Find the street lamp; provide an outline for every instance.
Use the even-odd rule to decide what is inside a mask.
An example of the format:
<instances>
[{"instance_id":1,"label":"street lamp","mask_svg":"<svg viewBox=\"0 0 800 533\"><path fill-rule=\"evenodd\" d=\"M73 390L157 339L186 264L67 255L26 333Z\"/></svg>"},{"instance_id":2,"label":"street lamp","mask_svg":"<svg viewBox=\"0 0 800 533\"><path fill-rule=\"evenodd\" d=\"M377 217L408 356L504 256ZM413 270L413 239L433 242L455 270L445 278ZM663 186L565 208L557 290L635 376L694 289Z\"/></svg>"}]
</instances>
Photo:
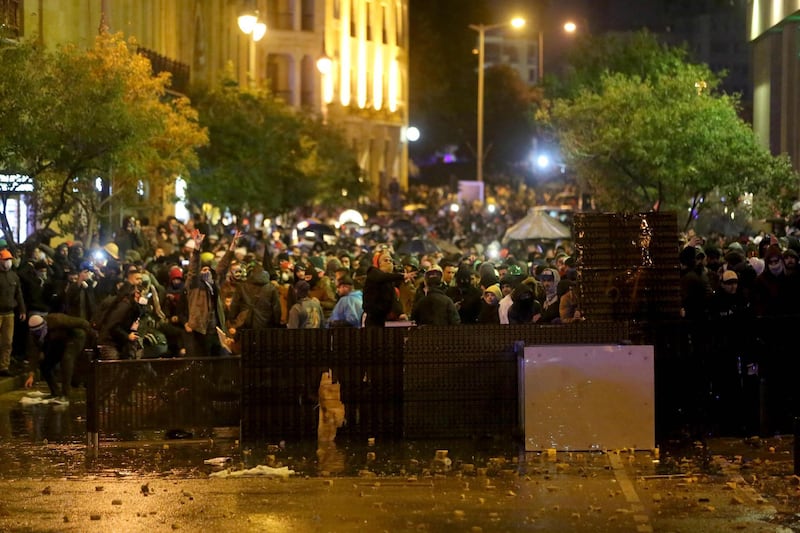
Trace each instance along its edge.
<instances>
[{"instance_id":1,"label":"street lamp","mask_svg":"<svg viewBox=\"0 0 800 533\"><path fill-rule=\"evenodd\" d=\"M257 10L247 10L238 17L237 22L239 27L242 32L250 37L249 41L248 56L248 68L251 87L255 86L256 74L256 52L255 43L261 40L265 35L267 28L266 24L259 21L259 14Z\"/></svg>"},{"instance_id":2,"label":"street lamp","mask_svg":"<svg viewBox=\"0 0 800 533\"><path fill-rule=\"evenodd\" d=\"M476 156L477 164L477 170L476 181L483 181L483 162L484 156L483 145L484 101L484 72L485 50L485 33L492 30L502 28L510 25L514 28L522 28L525 24L525 20L518 17L510 21L491 25L469 25L469 28L478 32L479 36L479 44L478 85L477 120L477 152Z\"/></svg>"}]
</instances>

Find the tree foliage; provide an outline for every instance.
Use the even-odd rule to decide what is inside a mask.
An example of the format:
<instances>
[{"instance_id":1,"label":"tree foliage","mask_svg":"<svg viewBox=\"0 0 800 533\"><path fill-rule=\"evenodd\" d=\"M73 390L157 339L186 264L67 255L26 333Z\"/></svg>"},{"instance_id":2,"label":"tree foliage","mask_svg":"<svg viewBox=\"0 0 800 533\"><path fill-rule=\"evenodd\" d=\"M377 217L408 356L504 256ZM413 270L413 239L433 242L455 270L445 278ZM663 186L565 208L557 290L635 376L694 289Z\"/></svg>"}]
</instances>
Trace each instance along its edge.
<instances>
[{"instance_id":1,"label":"tree foliage","mask_svg":"<svg viewBox=\"0 0 800 533\"><path fill-rule=\"evenodd\" d=\"M571 97L556 99L547 117L559 137L567 162L575 170L582 184L593 194L599 208L618 211L645 211L653 209L668 209L687 214L686 227L706 206L705 200L714 192L734 205L749 193L765 196L761 210L780 211L787 189L796 190L797 178L786 158L774 158L757 140L750 126L738 117L738 97L717 93L719 79L706 66L691 64L679 59L681 54L660 46L643 44L651 38L643 33L640 58L634 51L616 62L626 65L625 72L603 72L596 81L589 81ZM637 61L645 63L636 68Z\"/></svg>"},{"instance_id":2,"label":"tree foliage","mask_svg":"<svg viewBox=\"0 0 800 533\"><path fill-rule=\"evenodd\" d=\"M195 149L207 141L206 133L198 126L196 113L185 98L167 96L168 74L153 75L149 61L137 53L135 42L125 42L122 36L102 32L88 51L68 43L51 53L32 44L6 45L0 53L0 68L7 72L20 72L19 76L4 77L0 91L5 127L0 135L0 163L5 172L28 176L33 179L40 219L45 226L69 213L81 237L89 241L94 233L99 213L106 211L109 204L123 205L134 199L139 183L163 184L179 175L187 175L197 164ZM97 177L106 182L102 193L95 188Z\"/></svg>"},{"instance_id":3,"label":"tree foliage","mask_svg":"<svg viewBox=\"0 0 800 533\"><path fill-rule=\"evenodd\" d=\"M209 130L210 144L200 151L200 171L194 175L188 186L189 198L199 202L212 198L216 204L238 214L247 214L253 209L275 216L299 205L324 202L328 205L351 204L362 194L364 187L354 153L348 146L342 133L313 115L294 109L261 90L240 88L232 82L223 82L217 90L199 92L193 100L200 114L200 122Z\"/></svg>"}]
</instances>

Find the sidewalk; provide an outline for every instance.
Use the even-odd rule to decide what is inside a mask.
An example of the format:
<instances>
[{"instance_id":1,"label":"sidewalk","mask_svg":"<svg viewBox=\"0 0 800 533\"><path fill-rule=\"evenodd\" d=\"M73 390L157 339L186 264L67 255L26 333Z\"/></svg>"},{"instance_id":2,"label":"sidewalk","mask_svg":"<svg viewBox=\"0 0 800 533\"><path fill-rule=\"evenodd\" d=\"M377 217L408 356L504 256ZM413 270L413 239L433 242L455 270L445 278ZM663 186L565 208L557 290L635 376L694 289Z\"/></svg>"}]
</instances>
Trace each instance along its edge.
<instances>
[{"instance_id":1,"label":"sidewalk","mask_svg":"<svg viewBox=\"0 0 800 533\"><path fill-rule=\"evenodd\" d=\"M24 377L20 375L10 377L0 377L0 394L4 394L21 388L24 384Z\"/></svg>"}]
</instances>

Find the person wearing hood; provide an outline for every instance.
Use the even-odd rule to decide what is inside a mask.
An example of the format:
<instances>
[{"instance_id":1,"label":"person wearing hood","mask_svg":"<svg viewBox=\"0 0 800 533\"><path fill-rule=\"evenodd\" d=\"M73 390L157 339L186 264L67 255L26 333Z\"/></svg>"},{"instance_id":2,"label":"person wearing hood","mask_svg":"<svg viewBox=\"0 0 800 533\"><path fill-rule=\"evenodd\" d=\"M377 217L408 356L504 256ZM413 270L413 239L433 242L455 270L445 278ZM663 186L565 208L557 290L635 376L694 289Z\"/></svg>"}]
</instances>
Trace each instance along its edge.
<instances>
[{"instance_id":1,"label":"person wearing hood","mask_svg":"<svg viewBox=\"0 0 800 533\"><path fill-rule=\"evenodd\" d=\"M209 264L200 264L200 253L202 242L205 236L195 229L192 236L194 243L193 251L191 256L185 283L186 287L187 318L183 327L188 334L186 338L186 354L192 357L215 356L221 355L222 350L216 328L224 326L225 322L225 315L216 274ZM233 256L231 249L227 255ZM231 244L232 248L236 240Z\"/></svg>"},{"instance_id":2,"label":"person wearing hood","mask_svg":"<svg viewBox=\"0 0 800 533\"><path fill-rule=\"evenodd\" d=\"M536 322L540 320L542 310L541 303L537 297L538 283L534 277L528 277L515 287L511 295L512 304L508 311L509 324L523 324Z\"/></svg>"},{"instance_id":3,"label":"person wearing hood","mask_svg":"<svg viewBox=\"0 0 800 533\"><path fill-rule=\"evenodd\" d=\"M481 309L477 321L480 324L500 324L500 320L498 310L498 306L503 294L498 283L488 285L483 292L483 296L481 305Z\"/></svg>"},{"instance_id":4,"label":"person wearing hood","mask_svg":"<svg viewBox=\"0 0 800 533\"><path fill-rule=\"evenodd\" d=\"M242 322L235 329L252 329L259 330L269 328L279 327L281 318L281 306L280 297L277 287L271 283L269 274L260 267L256 267L247 278L242 288L234 295L231 308L233 317L240 317L242 312L246 313ZM236 334L235 330L232 333L229 329L230 334Z\"/></svg>"},{"instance_id":5,"label":"person wearing hood","mask_svg":"<svg viewBox=\"0 0 800 533\"><path fill-rule=\"evenodd\" d=\"M789 278L786 276L782 251L778 245L774 244L766 248L763 259L765 266L764 270L756 279L752 292L754 312L758 316L778 316L792 314L794 310L789 283Z\"/></svg>"},{"instance_id":6,"label":"person wearing hood","mask_svg":"<svg viewBox=\"0 0 800 533\"><path fill-rule=\"evenodd\" d=\"M542 310L538 323L560 323L560 298L558 292L558 285L560 281L560 276L555 268L545 268L540 275L540 280L545 292L545 296L541 306Z\"/></svg>"},{"instance_id":7,"label":"person wearing hood","mask_svg":"<svg viewBox=\"0 0 800 533\"><path fill-rule=\"evenodd\" d=\"M187 310L184 277L182 268L174 264L168 272L168 282L165 288L165 296L163 306L163 310L166 317L166 324L162 325L161 331L166 335L169 353L184 356L186 352L185 346L186 342L185 338L188 334L185 330L184 326L187 315Z\"/></svg>"},{"instance_id":8,"label":"person wearing hood","mask_svg":"<svg viewBox=\"0 0 800 533\"><path fill-rule=\"evenodd\" d=\"M703 263L697 259L698 251L694 242L691 242L681 250L679 257L681 268L680 277L681 317L691 320L698 321L707 319L708 305L712 291Z\"/></svg>"},{"instance_id":9,"label":"person wearing hood","mask_svg":"<svg viewBox=\"0 0 800 533\"><path fill-rule=\"evenodd\" d=\"M469 265L463 264L458 267L454 277L455 286L451 286L446 290L446 294L451 298L456 305L462 324L472 324L476 323L480 312L482 299L482 290L473 285L472 274L474 271Z\"/></svg>"}]
</instances>

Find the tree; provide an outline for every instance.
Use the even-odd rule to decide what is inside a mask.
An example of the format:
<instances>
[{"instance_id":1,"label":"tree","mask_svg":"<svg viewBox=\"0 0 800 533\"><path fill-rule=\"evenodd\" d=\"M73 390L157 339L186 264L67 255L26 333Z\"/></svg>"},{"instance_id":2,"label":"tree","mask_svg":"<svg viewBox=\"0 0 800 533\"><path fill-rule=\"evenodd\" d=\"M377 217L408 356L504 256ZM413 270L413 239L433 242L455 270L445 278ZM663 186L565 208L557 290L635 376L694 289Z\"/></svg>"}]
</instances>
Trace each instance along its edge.
<instances>
[{"instance_id":1,"label":"tree","mask_svg":"<svg viewBox=\"0 0 800 533\"><path fill-rule=\"evenodd\" d=\"M295 207L316 202L329 205L350 204L363 193L364 188L355 156L340 132L313 115L293 108L260 89L242 89L230 80L223 80L219 88L212 91L198 91L194 100L200 114L201 124L208 128L211 143L199 152L201 163L199 172L194 175L188 186L189 197L199 203L213 197L215 203L237 214L245 215L255 208L271 215L283 213Z\"/></svg>"},{"instance_id":2,"label":"tree","mask_svg":"<svg viewBox=\"0 0 800 533\"><path fill-rule=\"evenodd\" d=\"M167 97L168 74L153 75L149 61L137 53L135 41L125 42L122 36L101 32L89 51L68 43L51 53L29 43L2 48L0 59L4 71L8 65L19 68L20 76L5 77L0 97L4 108L12 109L1 118L10 120L0 141L3 170L30 177L33 181L40 217L45 227L70 214L78 234L90 246L101 213L111 204L121 205L133 198L140 183L165 184L177 175L187 176L197 163L195 149L207 141L206 132L198 126L196 114L185 97ZM105 195L97 191L96 178L103 180ZM24 93L25 97L16 102L10 99Z\"/></svg>"},{"instance_id":3,"label":"tree","mask_svg":"<svg viewBox=\"0 0 800 533\"><path fill-rule=\"evenodd\" d=\"M568 164L574 168L581 182L594 196L599 208L620 211L642 211L668 209L687 214L685 226L689 227L697 215L706 207L705 201L714 190L735 205L746 193L767 194L762 210L778 211L787 200L781 191L796 190L797 177L785 158L775 158L759 144L750 126L738 117L738 97L717 93L719 79L705 66L679 61L671 50L664 48L664 53L643 54L655 64L635 69L639 74L603 72L597 83L588 83L572 97L556 100L546 116L559 138Z\"/></svg>"}]
</instances>

